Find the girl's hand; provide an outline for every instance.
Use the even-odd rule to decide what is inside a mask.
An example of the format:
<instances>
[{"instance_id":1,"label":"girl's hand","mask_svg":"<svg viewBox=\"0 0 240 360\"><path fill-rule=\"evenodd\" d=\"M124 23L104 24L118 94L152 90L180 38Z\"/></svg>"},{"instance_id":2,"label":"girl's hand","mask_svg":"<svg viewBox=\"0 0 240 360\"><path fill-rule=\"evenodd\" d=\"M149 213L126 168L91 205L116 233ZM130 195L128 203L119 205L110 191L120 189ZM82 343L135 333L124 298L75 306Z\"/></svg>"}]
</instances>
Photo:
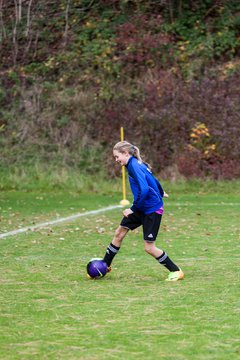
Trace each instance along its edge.
<instances>
[{"instance_id":1,"label":"girl's hand","mask_svg":"<svg viewBox=\"0 0 240 360\"><path fill-rule=\"evenodd\" d=\"M128 208L124 210L123 213L124 217L128 217L129 215L133 213L133 211L129 208Z\"/></svg>"},{"instance_id":2,"label":"girl's hand","mask_svg":"<svg viewBox=\"0 0 240 360\"><path fill-rule=\"evenodd\" d=\"M168 198L169 196L164 190L164 195L162 196Z\"/></svg>"}]
</instances>

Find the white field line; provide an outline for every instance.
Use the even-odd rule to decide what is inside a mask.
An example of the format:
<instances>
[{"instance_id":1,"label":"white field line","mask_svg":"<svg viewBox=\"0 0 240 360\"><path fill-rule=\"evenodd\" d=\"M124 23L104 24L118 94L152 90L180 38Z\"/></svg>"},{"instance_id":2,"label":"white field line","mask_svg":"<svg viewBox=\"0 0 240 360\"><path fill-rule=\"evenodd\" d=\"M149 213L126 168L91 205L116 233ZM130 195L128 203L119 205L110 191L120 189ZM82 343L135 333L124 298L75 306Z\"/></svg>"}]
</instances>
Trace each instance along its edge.
<instances>
[{"instance_id":1,"label":"white field line","mask_svg":"<svg viewBox=\"0 0 240 360\"><path fill-rule=\"evenodd\" d=\"M8 232L0 234L0 239L29 231L32 231L36 229L45 227L51 225L74 220L80 217L97 214L108 211L116 209L122 207L121 205L115 205L107 207L96 210L89 211L81 213L78 213L67 217L59 218L54 220L41 223L35 225L29 226L15 230Z\"/></svg>"},{"instance_id":2,"label":"white field line","mask_svg":"<svg viewBox=\"0 0 240 360\"><path fill-rule=\"evenodd\" d=\"M200 201L195 203L188 202L184 203L167 203L166 199L165 201L165 205L172 206L182 207L193 206L205 206L203 207L212 206L239 206L240 208L240 203L221 202L219 203L209 203Z\"/></svg>"},{"instance_id":3,"label":"white field line","mask_svg":"<svg viewBox=\"0 0 240 360\"><path fill-rule=\"evenodd\" d=\"M78 213L68 217L56 219L57 220L50 221L43 223L38 224L31 226L29 226L8 232L0 234L0 239L3 238L25 232L37 229L38 228L44 227L55 224L68 221L71 221L80 217L97 214L103 212L111 210L122 207L121 205L115 205L113 206L112 206L96 210L86 212L82 213ZM209 203L199 202L198 205L201 206L207 207L208 206L227 206L225 205L232 206L239 206L240 208L240 203L230 203L226 202L216 203ZM183 207L188 206L194 206L197 204L195 203L190 203L192 202L184 203L175 203L167 204L167 202L165 202L166 205L171 206Z\"/></svg>"}]
</instances>

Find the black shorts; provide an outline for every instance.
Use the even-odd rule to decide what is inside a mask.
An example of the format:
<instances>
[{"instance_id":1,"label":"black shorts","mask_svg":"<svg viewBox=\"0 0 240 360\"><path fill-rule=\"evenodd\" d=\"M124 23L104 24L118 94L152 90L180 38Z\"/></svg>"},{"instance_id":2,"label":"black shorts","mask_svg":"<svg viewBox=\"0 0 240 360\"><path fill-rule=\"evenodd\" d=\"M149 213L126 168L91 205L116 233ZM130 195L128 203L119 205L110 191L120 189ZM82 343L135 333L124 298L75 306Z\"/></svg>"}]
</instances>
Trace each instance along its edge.
<instances>
[{"instance_id":1,"label":"black shorts","mask_svg":"<svg viewBox=\"0 0 240 360\"><path fill-rule=\"evenodd\" d=\"M154 212L149 214L144 214L141 212L135 212L126 217L124 217L119 225L130 230L133 230L142 225L143 227L143 239L146 241L150 242L155 241L158 233L159 229L161 223L162 215Z\"/></svg>"}]
</instances>

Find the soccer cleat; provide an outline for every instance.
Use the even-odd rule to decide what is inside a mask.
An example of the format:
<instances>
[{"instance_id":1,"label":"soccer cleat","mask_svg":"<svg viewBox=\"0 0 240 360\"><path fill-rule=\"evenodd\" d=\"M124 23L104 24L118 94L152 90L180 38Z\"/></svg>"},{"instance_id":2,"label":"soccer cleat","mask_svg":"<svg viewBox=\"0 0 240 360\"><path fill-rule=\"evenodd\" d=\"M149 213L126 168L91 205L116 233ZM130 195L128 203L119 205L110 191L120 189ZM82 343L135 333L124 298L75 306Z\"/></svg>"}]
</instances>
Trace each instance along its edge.
<instances>
[{"instance_id":1,"label":"soccer cleat","mask_svg":"<svg viewBox=\"0 0 240 360\"><path fill-rule=\"evenodd\" d=\"M168 281L175 281L182 280L184 278L184 274L182 270L181 269L178 271L170 272L167 279L165 280Z\"/></svg>"},{"instance_id":2,"label":"soccer cleat","mask_svg":"<svg viewBox=\"0 0 240 360\"><path fill-rule=\"evenodd\" d=\"M109 266L108 269L107 273L111 272L112 270L112 266Z\"/></svg>"}]
</instances>

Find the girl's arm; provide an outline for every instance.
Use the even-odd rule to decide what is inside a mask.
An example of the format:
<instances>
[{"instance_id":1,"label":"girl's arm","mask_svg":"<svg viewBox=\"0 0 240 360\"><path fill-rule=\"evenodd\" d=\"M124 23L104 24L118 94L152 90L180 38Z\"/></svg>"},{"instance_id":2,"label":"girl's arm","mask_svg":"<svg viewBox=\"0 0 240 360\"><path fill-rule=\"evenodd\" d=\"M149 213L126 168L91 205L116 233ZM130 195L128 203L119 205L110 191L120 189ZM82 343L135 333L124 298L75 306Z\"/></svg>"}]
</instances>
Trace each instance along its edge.
<instances>
[{"instance_id":1,"label":"girl's arm","mask_svg":"<svg viewBox=\"0 0 240 360\"><path fill-rule=\"evenodd\" d=\"M133 193L134 197L134 201L132 206L131 209L132 211L141 210L141 206L145 199L149 191L149 187L147 182L146 177L143 171L137 166L130 166L132 167L128 169L129 175L136 181L138 185L138 189L137 193Z\"/></svg>"},{"instance_id":2,"label":"girl's arm","mask_svg":"<svg viewBox=\"0 0 240 360\"><path fill-rule=\"evenodd\" d=\"M124 217L128 217L129 215L133 213L134 212L130 209L132 208L128 208L124 210L123 213Z\"/></svg>"},{"instance_id":3,"label":"girl's arm","mask_svg":"<svg viewBox=\"0 0 240 360\"><path fill-rule=\"evenodd\" d=\"M164 191L159 181L155 178L155 180L157 184L159 191L162 197L165 197L163 196L167 197L169 196L165 196L166 193Z\"/></svg>"}]
</instances>

